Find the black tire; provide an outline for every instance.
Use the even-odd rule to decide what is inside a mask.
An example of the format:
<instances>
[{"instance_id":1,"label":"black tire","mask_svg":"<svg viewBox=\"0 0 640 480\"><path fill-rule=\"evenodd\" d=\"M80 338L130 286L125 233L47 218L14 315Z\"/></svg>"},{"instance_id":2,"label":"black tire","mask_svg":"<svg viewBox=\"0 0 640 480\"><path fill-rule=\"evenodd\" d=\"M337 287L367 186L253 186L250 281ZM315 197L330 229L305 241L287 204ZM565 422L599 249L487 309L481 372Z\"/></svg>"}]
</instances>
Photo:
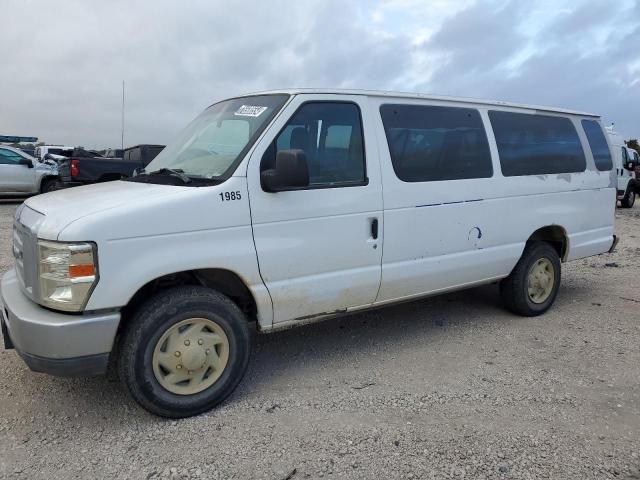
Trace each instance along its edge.
<instances>
[{"instance_id":1,"label":"black tire","mask_svg":"<svg viewBox=\"0 0 640 480\"><path fill-rule=\"evenodd\" d=\"M146 302L138 309L126 326L121 338L118 360L118 371L121 379L135 400L145 409L157 415L170 418L182 418L200 414L211 409L230 395L241 381L247 369L250 351L250 338L248 320L238 307L227 297L213 290L197 286L184 286L161 291ZM188 318L202 318L212 320L222 328L228 339L228 361L220 377L208 389L189 395L184 395L173 393L163 387L156 378L152 365L153 353L159 338L173 325Z\"/></svg>"},{"instance_id":2,"label":"black tire","mask_svg":"<svg viewBox=\"0 0 640 480\"><path fill-rule=\"evenodd\" d=\"M41 184L41 190L40 188L41 193L47 193L53 191L58 190L61 188L62 184L60 180L55 178L47 178L49 179L44 179Z\"/></svg>"},{"instance_id":3,"label":"black tire","mask_svg":"<svg viewBox=\"0 0 640 480\"><path fill-rule=\"evenodd\" d=\"M527 244L520 259L509 276L501 281L500 286L501 297L507 309L519 315L530 317L540 315L547 311L555 300L559 289L561 278L561 263L557 252L553 246L545 242L532 242ZM546 300L540 304L532 301L529 295L529 273L533 266L541 259L547 259L551 262L554 272L554 281L551 292Z\"/></svg>"},{"instance_id":4,"label":"black tire","mask_svg":"<svg viewBox=\"0 0 640 480\"><path fill-rule=\"evenodd\" d=\"M635 191L631 184L629 184L626 191L624 196L621 201L621 206L624 208L632 208L635 202L635 198L636 196Z\"/></svg>"}]
</instances>

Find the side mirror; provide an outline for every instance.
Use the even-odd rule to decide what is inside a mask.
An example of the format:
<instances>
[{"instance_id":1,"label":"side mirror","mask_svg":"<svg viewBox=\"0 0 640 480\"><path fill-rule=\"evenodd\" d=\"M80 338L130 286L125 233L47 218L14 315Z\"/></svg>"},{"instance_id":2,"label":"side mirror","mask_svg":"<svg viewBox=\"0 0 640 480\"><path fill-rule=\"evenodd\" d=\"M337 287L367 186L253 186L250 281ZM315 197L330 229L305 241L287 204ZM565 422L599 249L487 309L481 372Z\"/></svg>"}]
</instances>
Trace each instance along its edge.
<instances>
[{"instance_id":1,"label":"side mirror","mask_svg":"<svg viewBox=\"0 0 640 480\"><path fill-rule=\"evenodd\" d=\"M628 170L634 170L636 167L636 162L628 162L627 167Z\"/></svg>"},{"instance_id":2,"label":"side mirror","mask_svg":"<svg viewBox=\"0 0 640 480\"><path fill-rule=\"evenodd\" d=\"M26 158L21 158L18 162L19 165L24 165L28 167L29 168L34 168L33 162L30 160Z\"/></svg>"},{"instance_id":3,"label":"side mirror","mask_svg":"<svg viewBox=\"0 0 640 480\"><path fill-rule=\"evenodd\" d=\"M261 173L261 184L264 191L269 192L276 192L291 189L306 187L309 185L309 176L308 165L306 155L303 150L293 150L282 150L277 152L275 163L275 168L266 170Z\"/></svg>"}]
</instances>

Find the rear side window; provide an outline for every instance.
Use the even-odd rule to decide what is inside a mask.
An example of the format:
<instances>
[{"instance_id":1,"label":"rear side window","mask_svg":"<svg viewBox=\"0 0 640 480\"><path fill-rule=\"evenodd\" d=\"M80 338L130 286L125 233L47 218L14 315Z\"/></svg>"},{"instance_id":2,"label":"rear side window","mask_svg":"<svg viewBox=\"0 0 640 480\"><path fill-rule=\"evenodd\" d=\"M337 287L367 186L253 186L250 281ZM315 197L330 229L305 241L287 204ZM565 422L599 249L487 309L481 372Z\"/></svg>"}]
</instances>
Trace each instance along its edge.
<instances>
[{"instance_id":1,"label":"rear side window","mask_svg":"<svg viewBox=\"0 0 640 480\"><path fill-rule=\"evenodd\" d=\"M479 112L473 109L450 107L411 105L382 105L380 110L394 170L399 179L406 182L421 182L492 177L493 172L492 161L486 134Z\"/></svg>"},{"instance_id":2,"label":"rear side window","mask_svg":"<svg viewBox=\"0 0 640 480\"><path fill-rule=\"evenodd\" d=\"M536 175L583 172L586 168L586 159L577 132L570 119L565 117L525 114L500 111L490 111L489 115L495 136L503 175L508 176Z\"/></svg>"},{"instance_id":3,"label":"rear side window","mask_svg":"<svg viewBox=\"0 0 640 480\"><path fill-rule=\"evenodd\" d=\"M341 102L309 102L302 105L290 119L263 157L261 165L262 170L273 168L277 151L293 149L304 150L308 163L310 180L310 188L334 187L366 184L364 141L359 107L355 103Z\"/></svg>"},{"instance_id":4,"label":"rear side window","mask_svg":"<svg viewBox=\"0 0 640 480\"><path fill-rule=\"evenodd\" d=\"M589 145L595 162L596 168L601 171L611 170L613 168L613 164L610 150L603 131L599 123L592 120L582 120L582 125L588 140Z\"/></svg>"}]
</instances>

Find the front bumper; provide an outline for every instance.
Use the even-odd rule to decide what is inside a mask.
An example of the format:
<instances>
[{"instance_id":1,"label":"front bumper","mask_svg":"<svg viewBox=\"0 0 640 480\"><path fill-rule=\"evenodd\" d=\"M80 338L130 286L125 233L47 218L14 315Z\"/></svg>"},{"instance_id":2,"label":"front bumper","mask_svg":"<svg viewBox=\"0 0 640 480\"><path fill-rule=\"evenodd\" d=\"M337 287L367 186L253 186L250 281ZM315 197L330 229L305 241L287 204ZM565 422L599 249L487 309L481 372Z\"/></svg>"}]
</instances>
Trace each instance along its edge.
<instances>
[{"instance_id":1,"label":"front bumper","mask_svg":"<svg viewBox=\"0 0 640 480\"><path fill-rule=\"evenodd\" d=\"M3 324L2 330L6 348L14 347L31 370L61 376L93 375L105 373L120 319L120 313L114 312L99 314L73 315L54 312L41 307L30 300L22 293L15 271L11 270L4 275L0 283L0 320Z\"/></svg>"}]
</instances>

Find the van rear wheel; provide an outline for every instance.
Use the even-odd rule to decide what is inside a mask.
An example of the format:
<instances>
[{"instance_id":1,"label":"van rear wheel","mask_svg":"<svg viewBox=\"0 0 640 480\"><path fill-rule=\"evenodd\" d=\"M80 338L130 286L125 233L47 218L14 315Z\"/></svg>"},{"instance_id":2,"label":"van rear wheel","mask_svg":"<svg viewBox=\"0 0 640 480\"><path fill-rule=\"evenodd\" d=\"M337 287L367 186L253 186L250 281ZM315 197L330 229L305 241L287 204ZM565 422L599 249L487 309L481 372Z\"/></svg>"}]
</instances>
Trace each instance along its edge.
<instances>
[{"instance_id":1,"label":"van rear wheel","mask_svg":"<svg viewBox=\"0 0 640 480\"><path fill-rule=\"evenodd\" d=\"M514 313L525 316L535 316L546 312L554 302L558 292L561 278L561 263L557 251L549 244L545 242L528 243L520 259L509 276L500 282L500 293L506 307Z\"/></svg>"},{"instance_id":2,"label":"van rear wheel","mask_svg":"<svg viewBox=\"0 0 640 480\"><path fill-rule=\"evenodd\" d=\"M123 334L119 358L119 372L122 380L135 400L144 408L154 414L171 418L182 418L202 413L211 409L230 395L240 382L247 368L250 350L250 338L247 319L237 306L229 299L218 292L199 286L184 286L161 291L145 303L130 320Z\"/></svg>"}]
</instances>

